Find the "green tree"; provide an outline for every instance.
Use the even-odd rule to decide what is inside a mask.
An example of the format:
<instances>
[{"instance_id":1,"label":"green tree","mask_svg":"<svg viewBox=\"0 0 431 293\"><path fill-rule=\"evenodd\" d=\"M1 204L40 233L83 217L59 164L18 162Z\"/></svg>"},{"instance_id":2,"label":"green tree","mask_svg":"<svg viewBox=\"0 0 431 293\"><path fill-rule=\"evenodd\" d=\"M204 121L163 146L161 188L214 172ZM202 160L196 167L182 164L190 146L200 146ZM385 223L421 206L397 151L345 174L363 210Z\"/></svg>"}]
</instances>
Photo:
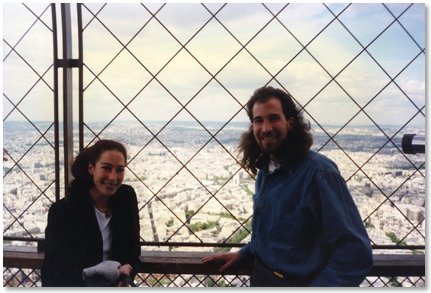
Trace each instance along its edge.
<instances>
[{"instance_id":1,"label":"green tree","mask_svg":"<svg viewBox=\"0 0 431 293\"><path fill-rule=\"evenodd\" d=\"M174 222L174 220L175 219L171 218L165 223L167 227L172 227Z\"/></svg>"},{"instance_id":2,"label":"green tree","mask_svg":"<svg viewBox=\"0 0 431 293\"><path fill-rule=\"evenodd\" d=\"M394 232L387 232L386 235L387 236L391 239L391 241L397 245L401 246L405 246L408 244L404 241L401 241L399 240Z\"/></svg>"}]
</instances>

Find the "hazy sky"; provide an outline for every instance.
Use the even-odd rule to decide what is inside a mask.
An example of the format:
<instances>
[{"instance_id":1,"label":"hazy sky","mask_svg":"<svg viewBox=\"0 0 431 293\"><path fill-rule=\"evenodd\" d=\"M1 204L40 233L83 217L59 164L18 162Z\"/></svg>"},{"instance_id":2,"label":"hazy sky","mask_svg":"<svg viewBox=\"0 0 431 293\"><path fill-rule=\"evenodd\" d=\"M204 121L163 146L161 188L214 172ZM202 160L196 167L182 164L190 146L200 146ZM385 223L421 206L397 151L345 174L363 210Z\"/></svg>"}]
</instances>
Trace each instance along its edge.
<instances>
[{"instance_id":1,"label":"hazy sky","mask_svg":"<svg viewBox=\"0 0 431 293\"><path fill-rule=\"evenodd\" d=\"M169 4L112 4L90 3L83 6L85 117L86 121L119 119L168 120L176 114L175 120L194 120L191 114L200 120L218 121L223 120L246 121L247 117L241 107L256 88L268 84L287 89L311 117L323 124L344 124L355 115L354 124L372 124L361 108L377 123L403 125L425 105L425 54L420 52L425 46L425 5L418 3L407 9L409 4L398 3L344 4L298 3L288 4L271 3L264 5L259 3ZM3 116L7 120L23 120L24 115L33 120L53 120L52 77L51 11L46 4L27 4L28 9L20 3L3 5L3 90ZM411 124L425 125L425 117L419 113ZM76 5L72 4L72 22L76 22ZM77 58L77 44L74 40L74 58ZM125 111L118 99L130 109ZM16 104L21 112L13 109Z\"/></svg>"}]
</instances>

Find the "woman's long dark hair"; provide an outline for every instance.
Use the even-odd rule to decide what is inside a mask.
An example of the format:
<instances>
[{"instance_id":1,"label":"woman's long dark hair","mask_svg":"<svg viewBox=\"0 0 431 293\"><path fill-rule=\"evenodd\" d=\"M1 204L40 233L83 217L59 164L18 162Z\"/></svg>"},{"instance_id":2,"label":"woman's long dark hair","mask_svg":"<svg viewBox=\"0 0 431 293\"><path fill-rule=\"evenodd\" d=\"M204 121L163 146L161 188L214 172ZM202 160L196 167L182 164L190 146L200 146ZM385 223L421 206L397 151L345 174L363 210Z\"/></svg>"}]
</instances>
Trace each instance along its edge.
<instances>
[{"instance_id":1,"label":"woman's long dark hair","mask_svg":"<svg viewBox=\"0 0 431 293\"><path fill-rule=\"evenodd\" d=\"M302 112L297 108L291 96L282 90L268 86L257 89L246 104L246 110L252 124L253 120L253 114L252 110L255 103L259 102L260 103L268 101L271 98L277 98L281 103L283 112L287 120L293 116L294 122L286 140L281 154L278 154L292 163L300 161L305 156L307 152L313 144L313 139L310 130L310 124L304 120ZM252 125L250 125L249 129L241 135L240 142L238 146L238 150L242 155L240 161L243 167L247 169L255 175L257 174L257 162L262 153L260 147L254 137Z\"/></svg>"},{"instance_id":2,"label":"woman's long dark hair","mask_svg":"<svg viewBox=\"0 0 431 293\"><path fill-rule=\"evenodd\" d=\"M95 165L105 151L116 150L123 154L125 161L127 161L127 152L123 144L116 141L110 140L99 140L93 145L89 147L82 150L76 157L72 165L71 170L74 179L71 183L70 189L73 190L79 189L80 190L88 190L94 186L93 178L88 171L88 167L90 163Z\"/></svg>"}]
</instances>

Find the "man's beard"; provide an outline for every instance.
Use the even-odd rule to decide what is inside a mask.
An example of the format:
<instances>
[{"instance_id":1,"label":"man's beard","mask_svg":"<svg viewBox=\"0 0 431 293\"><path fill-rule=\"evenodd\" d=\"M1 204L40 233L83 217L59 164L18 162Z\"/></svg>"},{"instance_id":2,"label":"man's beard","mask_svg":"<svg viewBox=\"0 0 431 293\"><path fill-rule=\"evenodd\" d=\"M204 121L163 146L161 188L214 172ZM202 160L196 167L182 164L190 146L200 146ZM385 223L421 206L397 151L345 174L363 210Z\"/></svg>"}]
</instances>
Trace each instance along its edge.
<instances>
[{"instance_id":1,"label":"man's beard","mask_svg":"<svg viewBox=\"0 0 431 293\"><path fill-rule=\"evenodd\" d=\"M259 144L260 149L263 154L268 155L272 155L279 152L279 150L281 145L282 144L278 142L272 145L269 145L269 146L262 143Z\"/></svg>"},{"instance_id":2,"label":"man's beard","mask_svg":"<svg viewBox=\"0 0 431 293\"><path fill-rule=\"evenodd\" d=\"M288 137L282 141L283 142L278 141L273 145L269 147L265 147L261 141L260 140L258 144L261 151L263 155L266 155L271 157L272 159L279 160L287 156L288 142Z\"/></svg>"}]
</instances>

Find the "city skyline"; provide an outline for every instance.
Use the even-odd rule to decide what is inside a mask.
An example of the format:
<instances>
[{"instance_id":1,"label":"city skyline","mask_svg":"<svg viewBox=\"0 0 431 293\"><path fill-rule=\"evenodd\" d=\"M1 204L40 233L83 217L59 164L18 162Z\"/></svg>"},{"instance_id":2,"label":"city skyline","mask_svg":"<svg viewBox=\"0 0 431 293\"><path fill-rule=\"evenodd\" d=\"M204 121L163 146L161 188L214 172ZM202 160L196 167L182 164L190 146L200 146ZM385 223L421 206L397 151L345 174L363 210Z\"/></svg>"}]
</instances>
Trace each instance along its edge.
<instances>
[{"instance_id":1,"label":"city skyline","mask_svg":"<svg viewBox=\"0 0 431 293\"><path fill-rule=\"evenodd\" d=\"M224 147L214 142L202 147L209 135L204 131L197 132L190 127L174 127L158 137L163 143L147 143L152 138L135 125L118 125L106 130L104 137L123 141L127 145L130 157L125 183L133 186L138 194L143 240L195 241L197 235L210 242L226 239L251 216L252 195L254 191L254 179L231 157L239 129L234 128L228 130L219 138ZM423 154L405 156L391 143L379 150L386 142L379 130L359 128L352 132L340 133L336 140L349 157L331 142L320 151L336 162L343 177L346 181L374 243L387 244L392 242L387 233L395 233L397 239L406 241L410 244L421 244L425 239L425 158ZM46 143L37 144L21 159L17 160L38 134L20 126L12 126L5 129L5 141L10 159L3 164L4 179L3 192L5 235L31 235L42 238L46 220L46 211L55 199L54 182L55 178L54 159L51 146ZM191 225L216 221L224 222L223 229L212 227L190 234L184 225L188 211L197 212L190 220ZM318 145L325 141L325 135L321 133L315 138ZM85 140L91 140L92 134L86 133ZM157 231L157 239L153 237L153 231ZM226 213L230 213L236 218L230 218Z\"/></svg>"}]
</instances>

